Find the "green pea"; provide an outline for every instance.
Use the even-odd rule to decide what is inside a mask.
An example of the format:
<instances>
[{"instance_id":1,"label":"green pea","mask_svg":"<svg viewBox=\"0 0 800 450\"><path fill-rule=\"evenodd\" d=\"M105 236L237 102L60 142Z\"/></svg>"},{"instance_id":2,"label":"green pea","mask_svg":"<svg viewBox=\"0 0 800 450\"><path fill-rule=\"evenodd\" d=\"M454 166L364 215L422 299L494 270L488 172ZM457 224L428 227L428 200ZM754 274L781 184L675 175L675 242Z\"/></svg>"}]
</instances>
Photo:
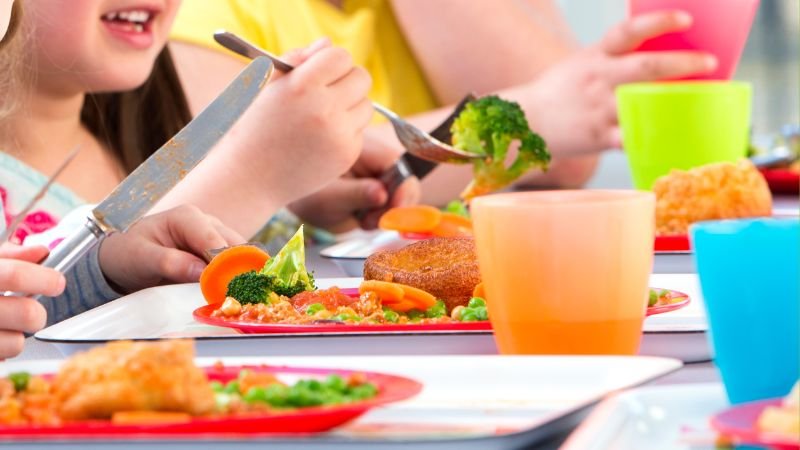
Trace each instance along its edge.
<instances>
[{"instance_id":1,"label":"green pea","mask_svg":"<svg viewBox=\"0 0 800 450\"><path fill-rule=\"evenodd\" d=\"M360 385L352 387L349 393L349 397L355 400L361 400L373 397L377 394L377 389L374 384L369 383L365 383Z\"/></svg>"},{"instance_id":2,"label":"green pea","mask_svg":"<svg viewBox=\"0 0 800 450\"><path fill-rule=\"evenodd\" d=\"M249 403L258 402L268 403L267 396L267 392L265 387L254 386L249 389L242 398L245 402Z\"/></svg>"},{"instance_id":3,"label":"green pea","mask_svg":"<svg viewBox=\"0 0 800 450\"><path fill-rule=\"evenodd\" d=\"M24 372L17 372L8 374L8 378L13 384L16 392L21 392L26 390L28 385L31 378L30 373Z\"/></svg>"},{"instance_id":4,"label":"green pea","mask_svg":"<svg viewBox=\"0 0 800 450\"><path fill-rule=\"evenodd\" d=\"M237 394L240 392L239 389L239 384L238 380L233 380L226 384L222 389L222 392L229 394Z\"/></svg>"},{"instance_id":5,"label":"green pea","mask_svg":"<svg viewBox=\"0 0 800 450\"><path fill-rule=\"evenodd\" d=\"M659 296L655 290L651 289L649 292L649 296L648 307L651 307L657 304Z\"/></svg>"},{"instance_id":6,"label":"green pea","mask_svg":"<svg viewBox=\"0 0 800 450\"><path fill-rule=\"evenodd\" d=\"M468 308L470 308L485 307L486 305L485 300L479 297L472 297L469 302L468 304Z\"/></svg>"},{"instance_id":7,"label":"green pea","mask_svg":"<svg viewBox=\"0 0 800 450\"><path fill-rule=\"evenodd\" d=\"M318 312L326 309L324 305L320 303L316 303L309 305L306 310L306 314L309 315L314 315Z\"/></svg>"},{"instance_id":8,"label":"green pea","mask_svg":"<svg viewBox=\"0 0 800 450\"><path fill-rule=\"evenodd\" d=\"M265 390L265 399L267 403L275 407L282 407L288 405L288 393L289 389L285 386L278 384L272 384L267 386Z\"/></svg>"},{"instance_id":9,"label":"green pea","mask_svg":"<svg viewBox=\"0 0 800 450\"><path fill-rule=\"evenodd\" d=\"M399 314L396 312L387 308L384 308L383 314L386 321L392 323L397 323L399 319Z\"/></svg>"},{"instance_id":10,"label":"green pea","mask_svg":"<svg viewBox=\"0 0 800 450\"><path fill-rule=\"evenodd\" d=\"M413 310L410 310L405 313L408 318L412 321L421 319L424 315L425 314L421 311L416 309L411 309Z\"/></svg>"},{"instance_id":11,"label":"green pea","mask_svg":"<svg viewBox=\"0 0 800 450\"><path fill-rule=\"evenodd\" d=\"M214 380L209 383L209 384L211 388L214 392L222 392L224 388L224 386L221 382Z\"/></svg>"},{"instance_id":12,"label":"green pea","mask_svg":"<svg viewBox=\"0 0 800 450\"><path fill-rule=\"evenodd\" d=\"M425 316L429 318L437 318L442 317L446 315L446 306L442 300L437 300L436 303L425 311Z\"/></svg>"},{"instance_id":13,"label":"green pea","mask_svg":"<svg viewBox=\"0 0 800 450\"><path fill-rule=\"evenodd\" d=\"M473 322L481 320L475 310L474 310L467 308L463 310L462 309L460 317L460 321L465 322Z\"/></svg>"},{"instance_id":14,"label":"green pea","mask_svg":"<svg viewBox=\"0 0 800 450\"><path fill-rule=\"evenodd\" d=\"M327 377L324 383L326 387L336 392L344 392L347 387L345 380L339 375L334 374Z\"/></svg>"}]
</instances>

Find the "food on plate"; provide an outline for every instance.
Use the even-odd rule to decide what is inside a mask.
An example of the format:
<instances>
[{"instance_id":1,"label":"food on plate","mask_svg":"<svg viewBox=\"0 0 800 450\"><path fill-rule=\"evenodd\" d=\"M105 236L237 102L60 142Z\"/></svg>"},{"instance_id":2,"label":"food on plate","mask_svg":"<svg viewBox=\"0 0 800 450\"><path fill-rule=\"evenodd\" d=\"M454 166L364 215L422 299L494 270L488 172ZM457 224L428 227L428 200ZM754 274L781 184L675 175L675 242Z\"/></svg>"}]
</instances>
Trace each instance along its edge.
<instances>
[{"instance_id":1,"label":"food on plate","mask_svg":"<svg viewBox=\"0 0 800 450\"><path fill-rule=\"evenodd\" d=\"M410 205L391 208L382 215L379 221L379 228L387 230L393 230L406 233L444 237L464 237L472 235L472 224L469 218L457 213L440 210L431 206L423 205Z\"/></svg>"},{"instance_id":2,"label":"food on plate","mask_svg":"<svg viewBox=\"0 0 800 450\"><path fill-rule=\"evenodd\" d=\"M757 426L760 431L784 435L800 441L800 385L796 383L789 394L783 400L779 406L768 406L760 415L757 422Z\"/></svg>"},{"instance_id":3,"label":"food on plate","mask_svg":"<svg viewBox=\"0 0 800 450\"><path fill-rule=\"evenodd\" d=\"M115 411L162 411L183 412L193 415L203 415L211 412L215 404L204 372L194 365L194 353L191 341L175 341L150 344L129 342L117 342L76 355L65 363L53 381L54 393L60 406L60 416L67 420L98 418L110 418Z\"/></svg>"},{"instance_id":4,"label":"food on plate","mask_svg":"<svg viewBox=\"0 0 800 450\"><path fill-rule=\"evenodd\" d=\"M366 259L364 267L364 279L395 282L421 289L444 301L449 312L458 306L466 306L470 299L477 284L481 281L474 240L466 237L454 238L435 237L414 243L400 249L376 252Z\"/></svg>"},{"instance_id":5,"label":"food on plate","mask_svg":"<svg viewBox=\"0 0 800 450\"><path fill-rule=\"evenodd\" d=\"M269 255L261 249L255 246L246 244L231 247L224 250L214 257L203 271L199 280L202 294L208 303L218 303L224 301L228 289L228 285L235 276L244 272L261 270L269 259Z\"/></svg>"},{"instance_id":6,"label":"food on plate","mask_svg":"<svg viewBox=\"0 0 800 450\"><path fill-rule=\"evenodd\" d=\"M460 196L466 200L504 188L533 168L547 169L550 159L550 155L542 138L531 130L524 113L518 103L501 99L496 96L487 96L469 102L453 123L451 128L452 144L457 149L484 156L473 163L474 178ZM516 159L509 165L505 163L513 142L519 142Z\"/></svg>"},{"instance_id":7,"label":"food on plate","mask_svg":"<svg viewBox=\"0 0 800 450\"><path fill-rule=\"evenodd\" d=\"M243 304L230 297L217 309L212 312L210 316L232 321L258 323L304 325L324 323L336 323L365 325L408 324L429 324L478 321L487 319L487 314L478 312L480 305L475 303L469 312L454 311L449 315L443 301L437 299L432 295L414 287L382 281L366 280L360 286L357 293L349 295L336 287L323 290L306 291L291 297L276 296L265 303Z\"/></svg>"},{"instance_id":8,"label":"food on plate","mask_svg":"<svg viewBox=\"0 0 800 450\"><path fill-rule=\"evenodd\" d=\"M687 235L689 225L698 221L719 219L770 216L772 212L772 197L766 181L752 163L747 160L743 160L737 163L714 163L684 171L677 169L655 181L653 188L657 198L656 207L656 234L661 235Z\"/></svg>"},{"instance_id":9,"label":"food on plate","mask_svg":"<svg viewBox=\"0 0 800 450\"><path fill-rule=\"evenodd\" d=\"M246 263L241 263L235 258L239 253L229 256L228 253L247 246L233 247L222 252L211 261L201 276L201 290L208 303L219 303L230 297L237 299L240 303L265 303L270 296L285 296L290 297L304 291L310 291L315 289L313 276L306 270L305 261L303 227L301 226L295 234L273 258L266 257L260 267L251 267L259 260L254 258ZM214 288L203 289L204 283Z\"/></svg>"},{"instance_id":10,"label":"food on plate","mask_svg":"<svg viewBox=\"0 0 800 450\"><path fill-rule=\"evenodd\" d=\"M316 290L313 277L306 269L302 227L273 258L268 258L261 269L255 271L235 260L235 256L226 255L231 249L219 254L224 256L222 262L211 267L211 274L204 273L206 282L216 286L220 283L214 278L218 276L229 282L224 289L215 286L215 293L225 292L223 302L216 302L216 297L205 299L211 304L220 306L211 312L211 316L231 321L279 324L312 324L321 321L355 324L424 323L436 323L458 321L468 321L449 317L443 301L430 293L416 287L392 282L371 280L364 281L356 295L350 295L335 287L324 290Z\"/></svg>"},{"instance_id":11,"label":"food on plate","mask_svg":"<svg viewBox=\"0 0 800 450\"><path fill-rule=\"evenodd\" d=\"M210 380L207 371L195 365L192 341L173 340L156 342L117 341L74 356L67 360L54 377L35 376L25 373L14 373L0 379L0 432L3 426L26 425L53 426L84 420L110 420L117 424L144 424L186 422L193 417L208 417L266 412L282 409L356 402L377 396L378 387L368 381L362 373L344 377L333 375L320 379L302 379L291 385L283 382L266 367L241 370L233 380L223 382Z\"/></svg>"}]
</instances>

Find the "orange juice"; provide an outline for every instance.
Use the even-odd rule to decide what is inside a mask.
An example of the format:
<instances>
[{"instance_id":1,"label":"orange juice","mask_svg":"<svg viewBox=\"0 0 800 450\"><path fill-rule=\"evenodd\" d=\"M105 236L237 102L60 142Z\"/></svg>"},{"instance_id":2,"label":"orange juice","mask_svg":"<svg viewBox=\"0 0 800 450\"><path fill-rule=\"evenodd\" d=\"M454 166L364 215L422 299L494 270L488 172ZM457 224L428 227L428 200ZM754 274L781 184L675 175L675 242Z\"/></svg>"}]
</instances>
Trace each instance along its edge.
<instances>
[{"instance_id":1,"label":"orange juice","mask_svg":"<svg viewBox=\"0 0 800 450\"><path fill-rule=\"evenodd\" d=\"M647 302L649 274L652 268L654 233L654 196L648 191L548 191L502 194L477 198L471 204L478 257L489 311L499 350L504 353L634 354L638 349Z\"/></svg>"}]
</instances>

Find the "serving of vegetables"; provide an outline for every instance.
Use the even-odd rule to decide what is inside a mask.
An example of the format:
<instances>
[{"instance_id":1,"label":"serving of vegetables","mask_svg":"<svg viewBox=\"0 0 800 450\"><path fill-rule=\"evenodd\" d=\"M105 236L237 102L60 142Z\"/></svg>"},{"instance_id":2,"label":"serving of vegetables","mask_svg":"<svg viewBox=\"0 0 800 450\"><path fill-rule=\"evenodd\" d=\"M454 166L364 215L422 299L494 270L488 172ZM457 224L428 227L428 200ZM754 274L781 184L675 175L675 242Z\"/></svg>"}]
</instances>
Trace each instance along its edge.
<instances>
[{"instance_id":1,"label":"serving of vegetables","mask_svg":"<svg viewBox=\"0 0 800 450\"><path fill-rule=\"evenodd\" d=\"M226 383L211 381L218 410L238 412L267 409L285 409L346 404L365 400L375 397L379 389L367 380L363 374L352 374L346 377L335 374L329 375L323 379L301 379L292 384L285 384L270 374L246 370L242 370L237 378Z\"/></svg>"},{"instance_id":2,"label":"serving of vegetables","mask_svg":"<svg viewBox=\"0 0 800 450\"><path fill-rule=\"evenodd\" d=\"M348 295L336 287L317 291L313 276L306 268L302 227L273 258L256 247L247 245L228 248L217 255L206 268L201 277L201 290L207 302L219 306L211 313L212 317L238 321L283 324L305 324L337 322L353 324L394 324L460 322L486 320L485 305L482 313L473 313L471 308L449 315L443 302L427 292L411 286L386 281L368 280L362 282L356 295ZM469 220L452 214L462 220Z\"/></svg>"}]
</instances>

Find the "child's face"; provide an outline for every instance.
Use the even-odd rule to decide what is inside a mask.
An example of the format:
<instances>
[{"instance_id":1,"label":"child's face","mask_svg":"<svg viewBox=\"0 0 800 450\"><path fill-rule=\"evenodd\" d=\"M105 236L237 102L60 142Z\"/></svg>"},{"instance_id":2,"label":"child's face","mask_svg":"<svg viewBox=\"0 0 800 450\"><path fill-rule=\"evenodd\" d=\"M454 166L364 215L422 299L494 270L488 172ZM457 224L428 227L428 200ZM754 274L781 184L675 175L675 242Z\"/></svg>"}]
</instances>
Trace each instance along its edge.
<instances>
[{"instance_id":1,"label":"child's face","mask_svg":"<svg viewBox=\"0 0 800 450\"><path fill-rule=\"evenodd\" d=\"M77 90L89 92L118 91L130 90L142 84L150 74L155 59L166 43L170 29L181 0L26 0L23 20L33 23L33 41L31 46L38 70L38 80L51 88L60 91Z\"/></svg>"},{"instance_id":2,"label":"child's face","mask_svg":"<svg viewBox=\"0 0 800 450\"><path fill-rule=\"evenodd\" d=\"M2 40L5 35L7 31L10 19L11 11L13 0L0 0L0 40Z\"/></svg>"}]
</instances>

